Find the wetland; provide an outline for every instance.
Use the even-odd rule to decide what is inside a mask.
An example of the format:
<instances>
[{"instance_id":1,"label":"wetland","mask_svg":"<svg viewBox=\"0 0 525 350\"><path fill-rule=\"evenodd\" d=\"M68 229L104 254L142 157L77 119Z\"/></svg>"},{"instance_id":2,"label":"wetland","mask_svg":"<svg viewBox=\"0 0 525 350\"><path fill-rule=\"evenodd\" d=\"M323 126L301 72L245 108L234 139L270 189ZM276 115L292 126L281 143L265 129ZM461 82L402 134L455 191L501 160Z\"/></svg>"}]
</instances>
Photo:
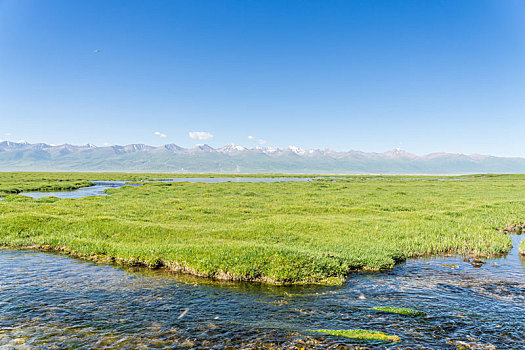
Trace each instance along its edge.
<instances>
[{"instance_id":1,"label":"wetland","mask_svg":"<svg viewBox=\"0 0 525 350\"><path fill-rule=\"evenodd\" d=\"M211 178L204 175L60 173L1 173L0 186L0 245L0 346L23 348L83 347L88 348L188 347L203 348L384 348L522 348L524 344L525 263L519 252L525 213L525 176L516 175L444 177L349 176L334 178L299 177L307 181L260 181L190 182L186 179ZM36 198L18 195L30 191ZM273 175L254 178L277 178Z\"/></svg>"}]
</instances>

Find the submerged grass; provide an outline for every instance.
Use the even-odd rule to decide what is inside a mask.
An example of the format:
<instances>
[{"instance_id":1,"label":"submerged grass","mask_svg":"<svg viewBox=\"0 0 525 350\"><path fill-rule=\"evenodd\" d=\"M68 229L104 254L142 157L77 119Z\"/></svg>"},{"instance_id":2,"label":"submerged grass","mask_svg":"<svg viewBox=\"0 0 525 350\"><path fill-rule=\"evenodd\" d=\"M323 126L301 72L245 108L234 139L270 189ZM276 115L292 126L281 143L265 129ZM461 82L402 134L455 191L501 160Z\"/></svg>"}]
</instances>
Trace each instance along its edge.
<instances>
[{"instance_id":1,"label":"submerged grass","mask_svg":"<svg viewBox=\"0 0 525 350\"><path fill-rule=\"evenodd\" d=\"M318 329L320 330L309 330L307 331L337 336L355 339L372 340L379 340L383 341L398 342L402 340L399 337L394 335L390 335L380 332L360 329L338 330Z\"/></svg>"},{"instance_id":2,"label":"submerged grass","mask_svg":"<svg viewBox=\"0 0 525 350\"><path fill-rule=\"evenodd\" d=\"M423 316L427 315L422 311L416 310L410 308L390 307L374 307L371 309L378 311L388 313L392 313L399 314L407 316Z\"/></svg>"},{"instance_id":3,"label":"submerged grass","mask_svg":"<svg viewBox=\"0 0 525 350\"><path fill-rule=\"evenodd\" d=\"M169 183L147 182L142 186L107 190L114 195L76 199L42 198L38 199L8 194L0 203L0 245L12 247L31 247L62 250L80 256L101 260L108 259L123 263L169 268L202 276L236 280L260 281L279 284L296 283L317 283L340 284L355 269L387 269L403 259L433 254L451 254L495 255L508 251L511 246L511 239L499 230L507 224L525 222L525 175L461 177L462 182L432 177L400 177L356 176L308 182L252 183ZM6 193L5 189L34 190L58 184L84 185L95 180L137 180L175 176L168 174L23 173L0 173L0 189Z\"/></svg>"}]
</instances>

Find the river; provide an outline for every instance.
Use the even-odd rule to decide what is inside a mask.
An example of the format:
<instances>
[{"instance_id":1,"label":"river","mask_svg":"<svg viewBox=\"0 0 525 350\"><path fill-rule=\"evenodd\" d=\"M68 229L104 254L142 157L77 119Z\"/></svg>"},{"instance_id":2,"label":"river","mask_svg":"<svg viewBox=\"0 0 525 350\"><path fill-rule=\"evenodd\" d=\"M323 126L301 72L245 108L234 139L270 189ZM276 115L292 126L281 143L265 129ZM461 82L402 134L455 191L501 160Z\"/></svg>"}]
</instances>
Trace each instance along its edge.
<instances>
[{"instance_id":1,"label":"river","mask_svg":"<svg viewBox=\"0 0 525 350\"><path fill-rule=\"evenodd\" d=\"M343 287L306 286L300 287L279 287L253 283L220 282L161 271L125 268L83 261L59 254L0 249L0 348L158 348L162 347L227 348L275 347L280 348L343 348L356 346L409 349L419 347L439 349L454 349L464 344L479 349L525 349L525 262L519 257L517 247L519 236L514 236L515 247L507 257L490 260L478 268L458 257L409 260L387 272L353 274ZM398 343L356 340L311 333L307 329L349 329L354 328L376 330L397 335L403 340ZM425 312L428 316L416 317L381 313L370 309L376 306L393 306L414 308Z\"/></svg>"}]
</instances>

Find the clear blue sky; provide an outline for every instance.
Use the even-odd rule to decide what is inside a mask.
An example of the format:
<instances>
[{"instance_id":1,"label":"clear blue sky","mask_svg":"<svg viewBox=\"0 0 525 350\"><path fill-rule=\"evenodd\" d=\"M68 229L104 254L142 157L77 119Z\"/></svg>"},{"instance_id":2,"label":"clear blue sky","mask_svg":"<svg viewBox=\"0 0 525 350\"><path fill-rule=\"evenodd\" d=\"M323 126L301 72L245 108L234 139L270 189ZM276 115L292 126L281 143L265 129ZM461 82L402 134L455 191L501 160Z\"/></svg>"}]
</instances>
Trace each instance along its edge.
<instances>
[{"instance_id":1,"label":"clear blue sky","mask_svg":"<svg viewBox=\"0 0 525 350\"><path fill-rule=\"evenodd\" d=\"M231 143L254 147L261 138L268 146L383 151L398 147L417 154L442 151L517 156L525 156L525 0L378 1L112 1L0 0L0 139L35 142L84 144L173 143L188 147L201 142L216 147ZM209 132L214 137L203 141L191 139L188 133L193 131Z\"/></svg>"}]
</instances>

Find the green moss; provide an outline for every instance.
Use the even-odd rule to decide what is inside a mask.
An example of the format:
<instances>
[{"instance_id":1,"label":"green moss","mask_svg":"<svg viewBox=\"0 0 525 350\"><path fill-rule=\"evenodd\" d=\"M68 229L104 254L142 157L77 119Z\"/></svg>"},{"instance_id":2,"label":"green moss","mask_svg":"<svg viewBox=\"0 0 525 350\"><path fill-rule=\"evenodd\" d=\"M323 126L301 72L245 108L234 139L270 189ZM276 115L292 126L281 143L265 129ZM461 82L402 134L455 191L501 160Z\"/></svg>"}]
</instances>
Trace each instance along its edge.
<instances>
[{"instance_id":1,"label":"green moss","mask_svg":"<svg viewBox=\"0 0 525 350\"><path fill-rule=\"evenodd\" d=\"M409 316L423 316L427 315L423 312L416 310L408 308L392 307L374 307L371 309L378 311L388 313L392 313L404 315Z\"/></svg>"},{"instance_id":2,"label":"green moss","mask_svg":"<svg viewBox=\"0 0 525 350\"><path fill-rule=\"evenodd\" d=\"M360 329L340 330L333 330L322 329L318 330L309 330L307 331L326 334L337 336L345 337L355 339L376 340L396 342L402 341L399 337L394 335L390 335L380 332Z\"/></svg>"}]
</instances>

